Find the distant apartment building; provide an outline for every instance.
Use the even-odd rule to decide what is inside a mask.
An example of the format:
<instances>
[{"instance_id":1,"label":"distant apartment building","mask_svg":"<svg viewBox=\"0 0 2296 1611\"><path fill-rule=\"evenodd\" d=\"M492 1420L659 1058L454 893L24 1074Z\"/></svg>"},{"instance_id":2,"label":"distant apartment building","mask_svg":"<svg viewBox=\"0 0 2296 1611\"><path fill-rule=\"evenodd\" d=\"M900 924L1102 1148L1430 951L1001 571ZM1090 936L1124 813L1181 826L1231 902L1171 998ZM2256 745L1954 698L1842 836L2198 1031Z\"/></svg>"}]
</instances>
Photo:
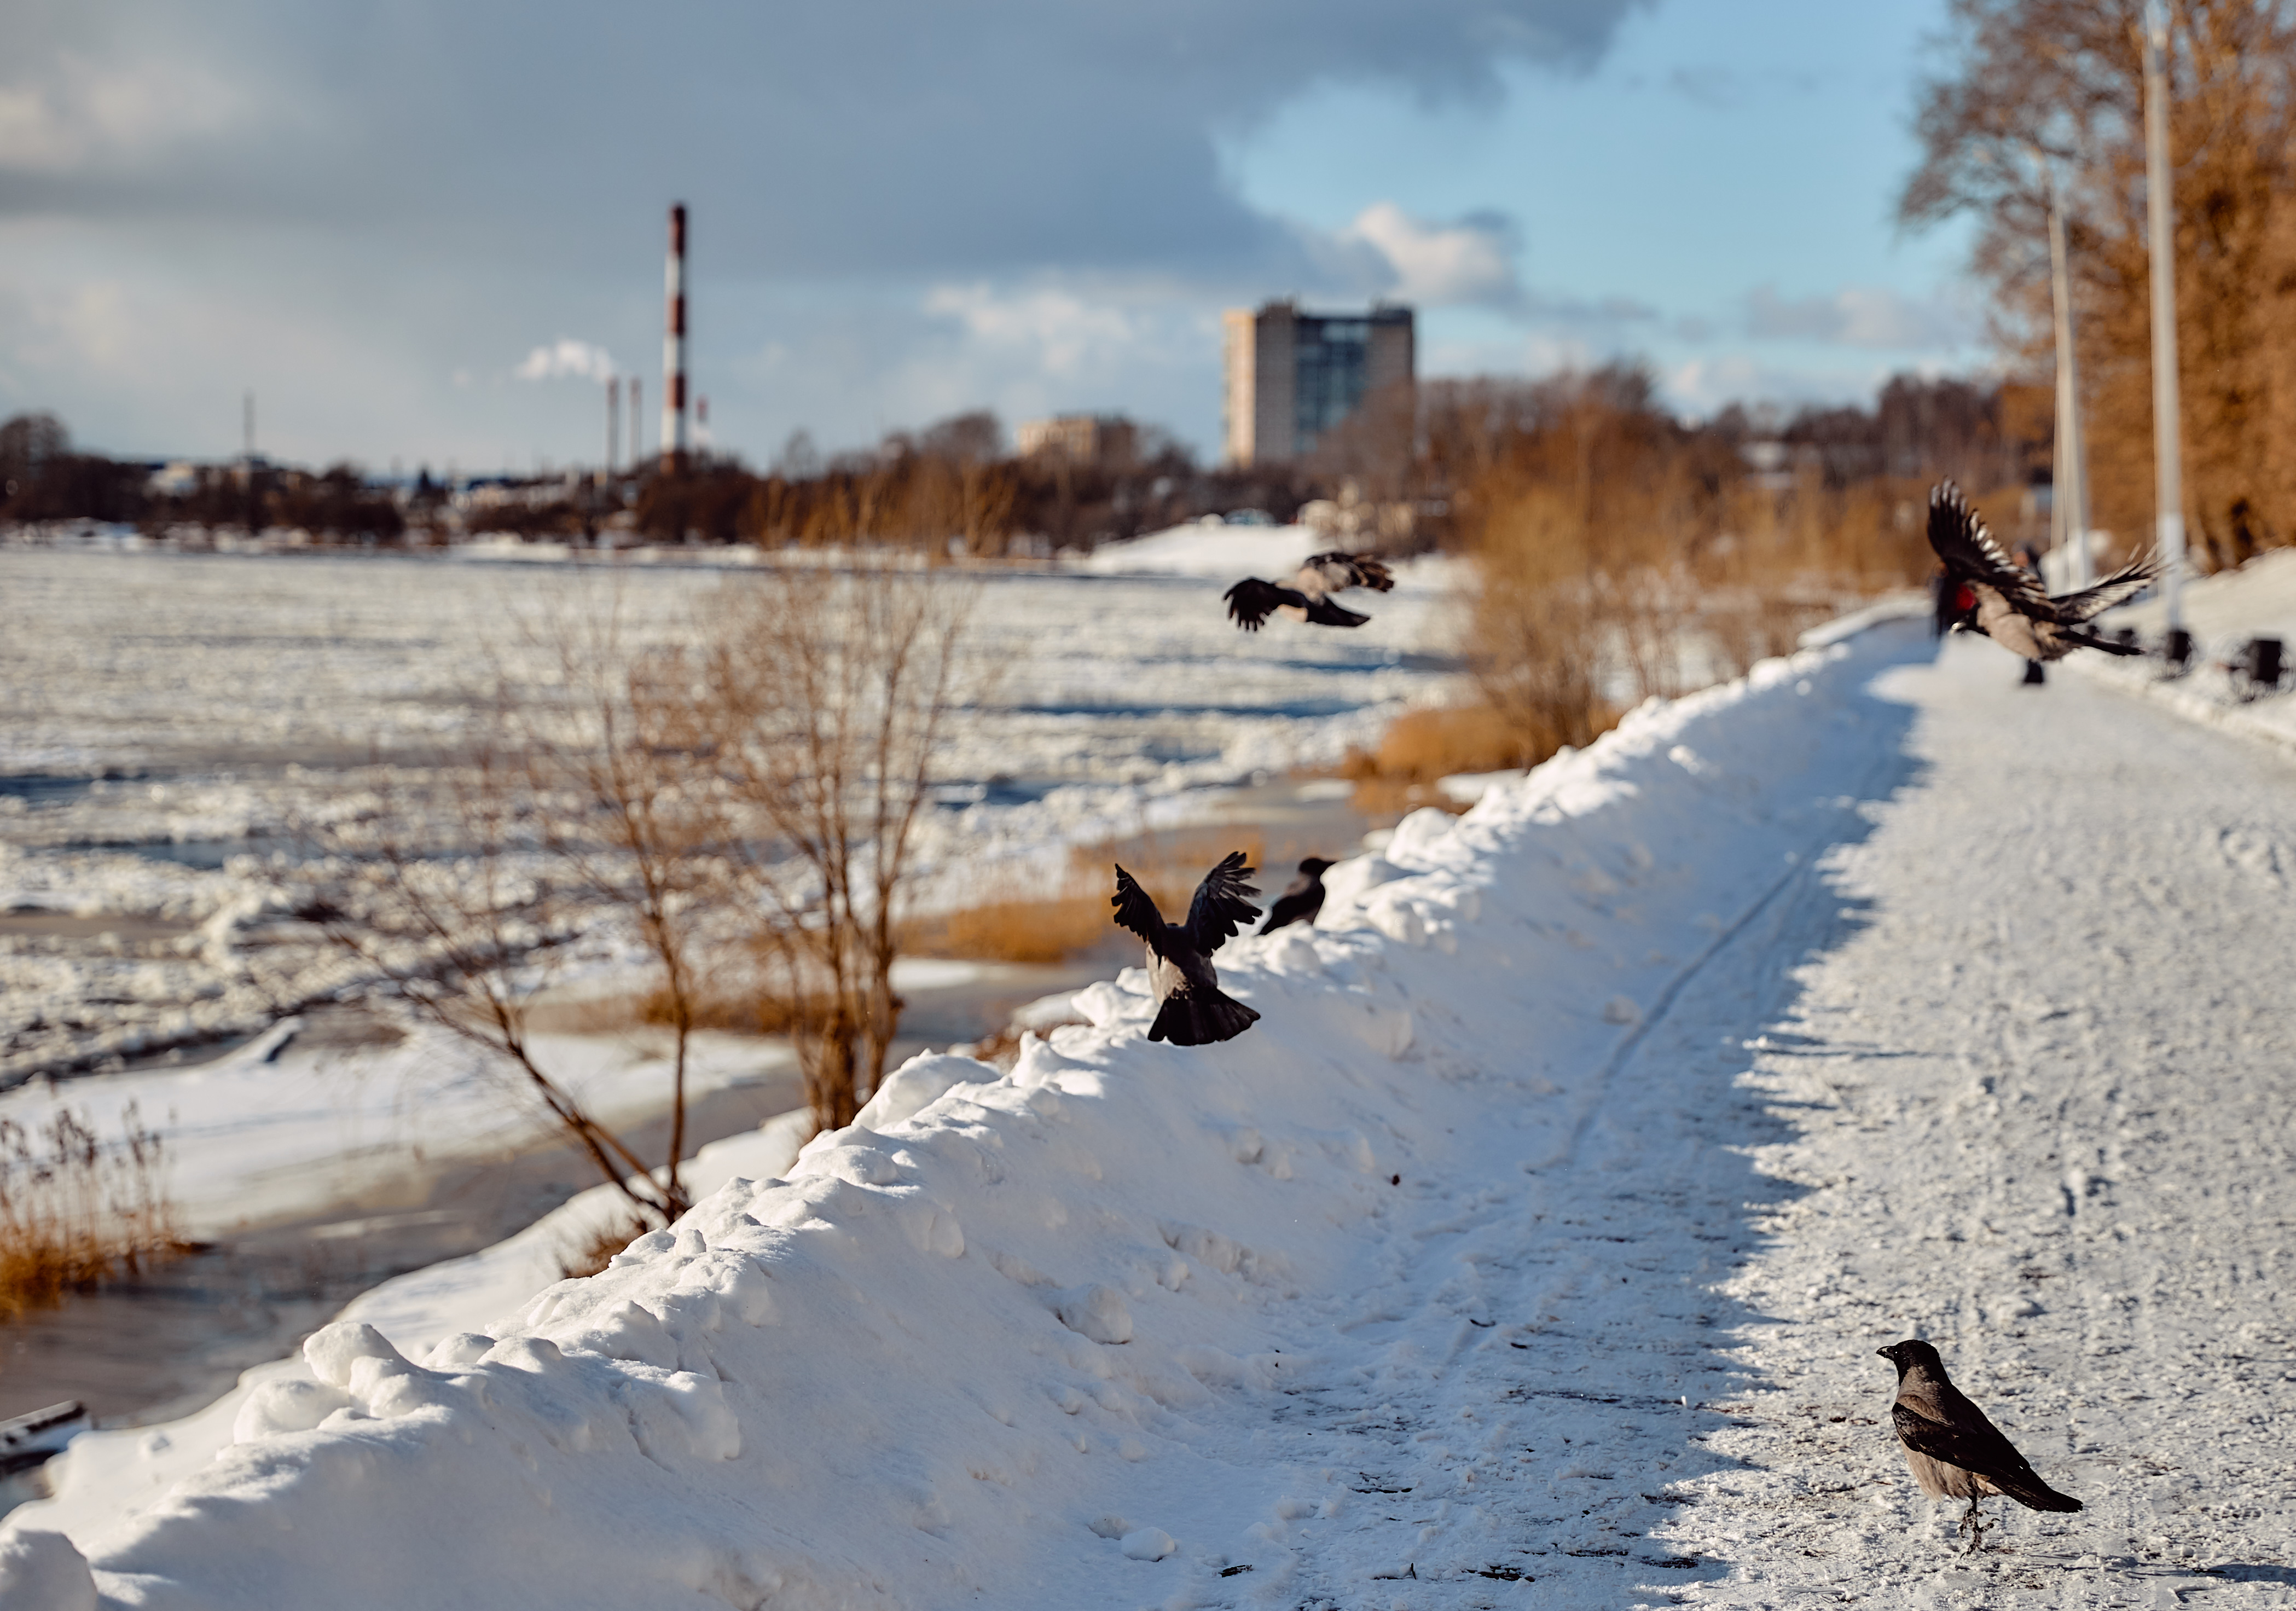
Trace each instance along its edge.
<instances>
[{"instance_id":1,"label":"distant apartment building","mask_svg":"<svg viewBox=\"0 0 2296 1611\"><path fill-rule=\"evenodd\" d=\"M1125 465L1136 459L1139 437L1134 423L1121 415L1067 415L1019 423L1014 431L1019 455L1023 457L1059 457L1078 464Z\"/></svg>"},{"instance_id":2,"label":"distant apartment building","mask_svg":"<svg viewBox=\"0 0 2296 1611\"><path fill-rule=\"evenodd\" d=\"M1355 412L1367 395L1389 385L1410 383L1415 376L1415 316L1408 307L1376 306L1365 315L1311 315L1287 300L1269 302L1256 311L1232 308L1225 316L1225 440L1227 462L1239 465L1287 462L1310 452L1323 435Z\"/></svg>"}]
</instances>

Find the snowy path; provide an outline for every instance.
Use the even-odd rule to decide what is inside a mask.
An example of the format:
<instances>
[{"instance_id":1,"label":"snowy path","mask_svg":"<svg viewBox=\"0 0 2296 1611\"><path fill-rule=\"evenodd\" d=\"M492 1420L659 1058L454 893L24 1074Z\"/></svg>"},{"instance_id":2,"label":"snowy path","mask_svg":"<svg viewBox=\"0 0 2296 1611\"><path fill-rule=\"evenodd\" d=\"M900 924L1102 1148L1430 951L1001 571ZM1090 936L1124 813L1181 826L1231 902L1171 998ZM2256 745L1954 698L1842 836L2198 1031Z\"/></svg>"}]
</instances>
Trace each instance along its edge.
<instances>
[{"instance_id":1,"label":"snowy path","mask_svg":"<svg viewBox=\"0 0 2296 1611\"><path fill-rule=\"evenodd\" d=\"M931 1060L913 1116L824 1137L780 1180L734 1181L590 1281L561 1283L502 1321L402 1358L377 1335L338 1326L314 1339L308 1380L267 1385L238 1416L239 1440L168 1499L98 1530L12 1557L0 1528L0 1606L53 1604L15 1585L94 1582L102 1607L252 1611L284 1604L772 1607L1370 1607L2279 1605L2296 1585L2295 1465L2279 1432L2296 1393L2284 1287L2296 1188L2289 1155L2296 763L2078 677L2031 692L1988 645L1931 646L1901 622L1628 721L1456 820L1414 815L1381 858L1347 863L1320 929L1235 941L1220 966L1267 1020L1252 1036L1201 1051L1149 1045L1139 971L1078 997L1090 1024L1057 1030L1004 1078L957 1057ZM1983 1556L1956 1555L1949 1513L1917 1497L1885 1424L1892 1374L1873 1350L1911 1333L1935 1339L1957 1378L2085 1513L2009 1516Z\"/></svg>"},{"instance_id":2,"label":"snowy path","mask_svg":"<svg viewBox=\"0 0 2296 1611\"><path fill-rule=\"evenodd\" d=\"M2296 766L2062 673L2044 694L2016 690L2005 656L1957 643L1940 663L1885 673L1880 690L1919 711L1894 798L1867 811L1875 831L1797 873L1694 974L1612 1073L1567 1094L1575 1126L1522 1146L1523 1168L1484 1167L1424 1188L1378 1257L1380 1283L1299 1328L1296 1403L1232 1445L1232 1459L1293 1468L1298 1516L1268 1530L1289 1557L1284 1605L1517 1606L1934 1604L2054 1605L2285 1604L2296 1577L2296 1357L2284 1286L2292 1258L2296 922ZM1951 1512L1917 1496L1886 1426L1891 1372L1874 1347L1920 1333L2050 1478L2090 1505L2076 1518L2015 1514L1997 1549L1968 1564L1951 1554Z\"/></svg>"}]
</instances>

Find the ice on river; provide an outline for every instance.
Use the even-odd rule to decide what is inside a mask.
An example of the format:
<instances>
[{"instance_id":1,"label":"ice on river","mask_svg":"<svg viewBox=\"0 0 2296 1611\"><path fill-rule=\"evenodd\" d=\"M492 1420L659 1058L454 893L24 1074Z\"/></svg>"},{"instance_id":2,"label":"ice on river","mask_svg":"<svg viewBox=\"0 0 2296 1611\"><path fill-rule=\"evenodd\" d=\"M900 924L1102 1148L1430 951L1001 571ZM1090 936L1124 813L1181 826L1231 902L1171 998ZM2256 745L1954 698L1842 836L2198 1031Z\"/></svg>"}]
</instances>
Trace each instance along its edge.
<instances>
[{"instance_id":1,"label":"ice on river","mask_svg":"<svg viewBox=\"0 0 2296 1611\"><path fill-rule=\"evenodd\" d=\"M558 611L618 612L626 643L661 642L726 572L698 565L516 564L398 555L275 556L0 547L0 592L24 629L0 637L0 1083L257 1028L350 977L342 958L285 920L266 862L299 854L290 823L371 792L384 769L422 763L464 734L497 681L541 681L548 664L517 629ZM1410 703L1439 695L1452 681L1447 572L1430 565L1381 599L1376 622L1354 633L1293 627L1246 636L1226 620L1217 576L992 571L980 575L971 652L1003 674L991 704L955 727L921 852L946 899L1060 861L1061 847L1184 821L1225 789L1339 758ZM1227 538L1242 566L1283 534L1237 530Z\"/></svg>"}]
</instances>

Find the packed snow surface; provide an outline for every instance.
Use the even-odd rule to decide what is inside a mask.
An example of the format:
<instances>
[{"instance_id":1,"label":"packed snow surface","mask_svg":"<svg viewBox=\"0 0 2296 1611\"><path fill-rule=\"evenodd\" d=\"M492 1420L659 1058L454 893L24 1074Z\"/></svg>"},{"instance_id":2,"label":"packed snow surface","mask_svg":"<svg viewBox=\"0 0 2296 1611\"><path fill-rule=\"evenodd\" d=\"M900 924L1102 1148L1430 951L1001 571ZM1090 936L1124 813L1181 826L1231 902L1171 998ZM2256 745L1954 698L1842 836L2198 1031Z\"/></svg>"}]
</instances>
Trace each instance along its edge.
<instances>
[{"instance_id":1,"label":"packed snow surface","mask_svg":"<svg viewBox=\"0 0 2296 1611\"><path fill-rule=\"evenodd\" d=\"M1427 811L1332 875L1319 925L1230 944L1222 982L1267 1016L1237 1041L1189 1051L1144 1041L1152 1006L1136 969L1077 997L1090 1022L1031 1044L1010 1077L958 1057L913 1064L865 1123L816 1139L775 1179L736 1178L591 1280L561 1283L458 1335L347 1319L233 1409L234 1442L185 1481L64 1541L28 1506L0 1545L0 1605L99 1607L1349 1607L2280 1604L2292 1582L2289 1249L2295 789L2286 757L2079 678L2021 690L2006 655L1890 622L1628 720L1452 819ZM1920 1499L1887 1431L1890 1370L1872 1350L1909 1334L1933 1338L1956 1377L2083 1514L2012 1514L1984 1555L1956 1554L1948 1507Z\"/></svg>"}]
</instances>

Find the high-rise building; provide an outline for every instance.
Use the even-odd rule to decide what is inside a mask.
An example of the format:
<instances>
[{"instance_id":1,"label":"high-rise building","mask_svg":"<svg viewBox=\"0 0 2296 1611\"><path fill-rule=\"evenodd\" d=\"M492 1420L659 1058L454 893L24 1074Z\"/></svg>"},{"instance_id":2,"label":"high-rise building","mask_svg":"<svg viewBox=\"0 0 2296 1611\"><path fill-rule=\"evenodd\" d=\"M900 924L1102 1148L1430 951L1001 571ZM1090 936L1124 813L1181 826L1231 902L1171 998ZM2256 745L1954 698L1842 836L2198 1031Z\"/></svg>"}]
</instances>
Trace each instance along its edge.
<instances>
[{"instance_id":1,"label":"high-rise building","mask_svg":"<svg viewBox=\"0 0 2296 1611\"><path fill-rule=\"evenodd\" d=\"M1323 435L1354 413L1368 395L1388 386L1411 384L1415 374L1414 316L1408 307L1376 306L1365 315L1310 315L1287 300L1268 302L1256 311L1232 308L1225 316L1225 439L1227 462L1240 465L1291 461L1309 452Z\"/></svg>"}]
</instances>

